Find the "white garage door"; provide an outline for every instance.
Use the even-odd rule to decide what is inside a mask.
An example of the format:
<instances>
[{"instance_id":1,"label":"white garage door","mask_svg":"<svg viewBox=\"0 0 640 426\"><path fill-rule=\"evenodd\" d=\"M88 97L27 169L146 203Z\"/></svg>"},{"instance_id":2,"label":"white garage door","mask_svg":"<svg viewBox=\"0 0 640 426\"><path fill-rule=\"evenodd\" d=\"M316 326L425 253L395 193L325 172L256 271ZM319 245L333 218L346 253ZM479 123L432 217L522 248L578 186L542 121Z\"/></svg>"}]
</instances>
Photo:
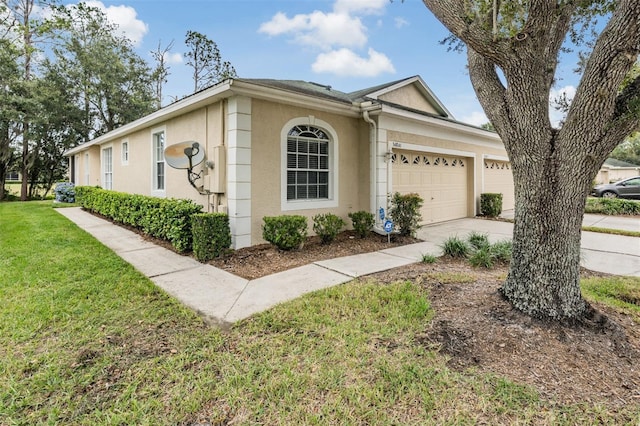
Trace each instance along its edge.
<instances>
[{"instance_id":1,"label":"white garage door","mask_svg":"<svg viewBox=\"0 0 640 426\"><path fill-rule=\"evenodd\" d=\"M414 192L419 194L424 200L422 211L422 223L426 224L467 217L468 205L468 183L467 172L469 164L466 158L435 154L404 151L396 151L392 156L392 168L393 192L399 192L403 194Z\"/></svg>"},{"instance_id":2,"label":"white garage door","mask_svg":"<svg viewBox=\"0 0 640 426\"><path fill-rule=\"evenodd\" d=\"M484 163L484 187L483 192L490 193L503 193L503 210L510 210L514 208L514 188L512 172L510 163L505 161L485 160Z\"/></svg>"}]
</instances>

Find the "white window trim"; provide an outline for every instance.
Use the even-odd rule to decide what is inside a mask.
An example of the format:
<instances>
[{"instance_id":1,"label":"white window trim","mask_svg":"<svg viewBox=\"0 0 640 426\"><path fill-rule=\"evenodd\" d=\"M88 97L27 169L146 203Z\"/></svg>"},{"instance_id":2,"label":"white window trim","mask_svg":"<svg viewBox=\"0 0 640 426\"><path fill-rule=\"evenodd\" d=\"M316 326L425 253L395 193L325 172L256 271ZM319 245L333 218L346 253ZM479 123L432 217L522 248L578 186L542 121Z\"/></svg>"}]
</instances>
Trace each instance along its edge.
<instances>
[{"instance_id":1,"label":"white window trim","mask_svg":"<svg viewBox=\"0 0 640 426\"><path fill-rule=\"evenodd\" d=\"M339 142L337 133L333 127L328 123L312 116L291 119L283 126L281 134L281 211L287 211L317 209L330 208L338 207L339 203ZM330 138L329 151L329 198L318 200L287 200L287 141L289 132L295 125L308 125L320 128L328 134Z\"/></svg>"},{"instance_id":2,"label":"white window trim","mask_svg":"<svg viewBox=\"0 0 640 426\"><path fill-rule=\"evenodd\" d=\"M164 175L164 189L157 189L156 186L157 185L156 178L157 178L155 164L156 166L156 159L155 140L154 135L163 132L164 134L165 149L167 145L167 135L166 126L161 126L151 129L150 138L151 141L150 146L151 156L150 154L151 164L150 170L151 176L151 186L150 190L152 196L161 197L166 197L167 179L167 165L165 160Z\"/></svg>"},{"instance_id":3,"label":"white window trim","mask_svg":"<svg viewBox=\"0 0 640 426\"><path fill-rule=\"evenodd\" d=\"M85 185L90 185L89 163L89 153L85 153L84 156L84 161L83 165L84 169Z\"/></svg>"},{"instance_id":4,"label":"white window trim","mask_svg":"<svg viewBox=\"0 0 640 426\"><path fill-rule=\"evenodd\" d=\"M101 184L102 188L112 190L114 181L114 174L113 151L113 144L109 144L107 145L101 146L100 156L101 168ZM111 183L110 188L107 188L106 180L106 176L107 172L105 160L105 152L110 149L111 157L111 169L109 172L111 176Z\"/></svg>"},{"instance_id":5,"label":"white window trim","mask_svg":"<svg viewBox=\"0 0 640 426\"><path fill-rule=\"evenodd\" d=\"M128 139L124 139L121 143L121 164L126 167L129 163L130 148L129 141ZM125 148L126 146L126 150L125 152ZM125 158L125 154L126 152L126 156Z\"/></svg>"}]
</instances>

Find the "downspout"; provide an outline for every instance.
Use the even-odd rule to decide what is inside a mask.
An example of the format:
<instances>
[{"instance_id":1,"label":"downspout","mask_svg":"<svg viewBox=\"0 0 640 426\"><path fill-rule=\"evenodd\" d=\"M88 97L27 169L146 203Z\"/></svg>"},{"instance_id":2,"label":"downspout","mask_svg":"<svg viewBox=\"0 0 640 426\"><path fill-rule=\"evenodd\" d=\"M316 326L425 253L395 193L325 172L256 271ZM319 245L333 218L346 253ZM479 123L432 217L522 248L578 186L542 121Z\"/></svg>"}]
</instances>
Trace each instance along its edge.
<instances>
[{"instance_id":1,"label":"downspout","mask_svg":"<svg viewBox=\"0 0 640 426\"><path fill-rule=\"evenodd\" d=\"M370 118L368 110L364 109L362 110L363 118L370 126L370 151L372 154L370 163L371 171L370 206L370 212L374 214L375 222L373 230L375 232L382 235L386 235L386 232L383 230L381 221L378 214L377 204L378 194L378 173L377 169L378 153L378 133L377 124L374 120ZM368 102L361 104L361 107L370 106L372 102ZM388 185L388 178L387 180L387 187Z\"/></svg>"},{"instance_id":2,"label":"downspout","mask_svg":"<svg viewBox=\"0 0 640 426\"><path fill-rule=\"evenodd\" d=\"M377 166L377 125L375 121L371 119L367 110L362 110L363 118L370 126L370 149L371 155L370 162L371 178L372 176L370 187L370 212L374 214L375 217L377 217ZM376 218L376 224L378 221Z\"/></svg>"}]
</instances>

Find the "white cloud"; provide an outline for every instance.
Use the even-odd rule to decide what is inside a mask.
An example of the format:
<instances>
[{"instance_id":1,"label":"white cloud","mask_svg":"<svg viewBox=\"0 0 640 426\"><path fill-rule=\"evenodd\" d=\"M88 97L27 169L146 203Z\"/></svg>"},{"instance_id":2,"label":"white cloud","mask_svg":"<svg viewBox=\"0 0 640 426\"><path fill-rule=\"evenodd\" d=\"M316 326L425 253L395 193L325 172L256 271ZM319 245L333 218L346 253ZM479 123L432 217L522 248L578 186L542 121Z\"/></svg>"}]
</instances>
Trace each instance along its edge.
<instances>
[{"instance_id":1,"label":"white cloud","mask_svg":"<svg viewBox=\"0 0 640 426\"><path fill-rule=\"evenodd\" d=\"M366 29L359 18L340 13L326 13L319 11L315 11L309 14L300 14L290 18L280 11L271 20L261 25L258 31L273 36L287 34L291 34L296 42L306 46L315 46L327 50L334 46L363 47L367 41Z\"/></svg>"},{"instance_id":2,"label":"white cloud","mask_svg":"<svg viewBox=\"0 0 640 426\"><path fill-rule=\"evenodd\" d=\"M403 18L401 17L396 17L394 20L396 28L398 28L399 29L409 25L409 22Z\"/></svg>"},{"instance_id":3,"label":"white cloud","mask_svg":"<svg viewBox=\"0 0 640 426\"><path fill-rule=\"evenodd\" d=\"M551 90L549 95L550 109L549 113L551 122L553 126L560 126L566 115L565 111L556 109L557 106L565 104L570 105L576 93L576 88L571 85Z\"/></svg>"},{"instance_id":4,"label":"white cloud","mask_svg":"<svg viewBox=\"0 0 640 426\"><path fill-rule=\"evenodd\" d=\"M359 77L373 77L383 73L395 73L395 69L387 56L374 50L373 48L369 48L368 53L368 58L361 57L349 49L344 48L336 50L318 55L315 62L312 66L313 71L317 73L332 73L340 76Z\"/></svg>"},{"instance_id":5,"label":"white cloud","mask_svg":"<svg viewBox=\"0 0 640 426\"><path fill-rule=\"evenodd\" d=\"M368 15L382 15L390 0L335 0L332 12L326 12L317 10L307 14L299 14L289 18L284 12L277 13L267 22L261 23L258 32L272 36L288 36L294 42L306 47L318 49L325 52L318 54L312 66L313 71L319 73L331 73L342 76L370 77L385 73L395 73L394 66L387 56L367 46L368 42L367 28L361 18ZM368 49L367 54L356 52L360 50ZM375 19L379 26L383 20ZM398 25L405 25L401 21Z\"/></svg>"},{"instance_id":6,"label":"white cloud","mask_svg":"<svg viewBox=\"0 0 640 426\"><path fill-rule=\"evenodd\" d=\"M484 113L485 112L478 111L474 111L464 117L459 121L469 124L477 126L480 126L484 124L490 122Z\"/></svg>"},{"instance_id":7,"label":"white cloud","mask_svg":"<svg viewBox=\"0 0 640 426\"><path fill-rule=\"evenodd\" d=\"M178 53L174 53L166 52L164 55L164 59L167 64L179 64L183 62L183 58L182 54Z\"/></svg>"},{"instance_id":8,"label":"white cloud","mask_svg":"<svg viewBox=\"0 0 640 426\"><path fill-rule=\"evenodd\" d=\"M136 10L132 7L123 5L117 6L110 6L106 7L101 1L90 0L85 3L89 6L97 8L104 12L110 22L117 24L120 32L130 40L136 46L140 45L144 36L146 35L149 29L146 23L138 19Z\"/></svg>"},{"instance_id":9,"label":"white cloud","mask_svg":"<svg viewBox=\"0 0 640 426\"><path fill-rule=\"evenodd\" d=\"M390 0L336 0L334 7L334 11L338 13L349 14L365 14L369 15L374 14L382 14L385 8L388 4Z\"/></svg>"}]
</instances>

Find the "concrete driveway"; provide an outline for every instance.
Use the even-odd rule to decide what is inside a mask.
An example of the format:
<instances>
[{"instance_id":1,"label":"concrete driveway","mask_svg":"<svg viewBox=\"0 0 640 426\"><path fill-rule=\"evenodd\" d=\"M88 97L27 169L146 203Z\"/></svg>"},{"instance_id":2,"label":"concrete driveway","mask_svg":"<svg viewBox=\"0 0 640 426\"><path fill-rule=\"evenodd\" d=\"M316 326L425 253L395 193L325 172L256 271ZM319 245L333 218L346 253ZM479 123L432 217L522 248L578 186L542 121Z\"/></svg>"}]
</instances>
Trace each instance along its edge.
<instances>
[{"instance_id":1,"label":"concrete driveway","mask_svg":"<svg viewBox=\"0 0 640 426\"><path fill-rule=\"evenodd\" d=\"M640 238L592 232L583 232L581 245L582 249L582 265L591 270L619 275L640 276ZM513 224L508 222L469 218L425 226L418 231L418 238L438 245L448 238L456 235L463 238L473 231L487 234L491 242L512 238ZM633 231L640 231L640 219L628 217L614 217L589 214L585 216L584 225Z\"/></svg>"}]
</instances>

